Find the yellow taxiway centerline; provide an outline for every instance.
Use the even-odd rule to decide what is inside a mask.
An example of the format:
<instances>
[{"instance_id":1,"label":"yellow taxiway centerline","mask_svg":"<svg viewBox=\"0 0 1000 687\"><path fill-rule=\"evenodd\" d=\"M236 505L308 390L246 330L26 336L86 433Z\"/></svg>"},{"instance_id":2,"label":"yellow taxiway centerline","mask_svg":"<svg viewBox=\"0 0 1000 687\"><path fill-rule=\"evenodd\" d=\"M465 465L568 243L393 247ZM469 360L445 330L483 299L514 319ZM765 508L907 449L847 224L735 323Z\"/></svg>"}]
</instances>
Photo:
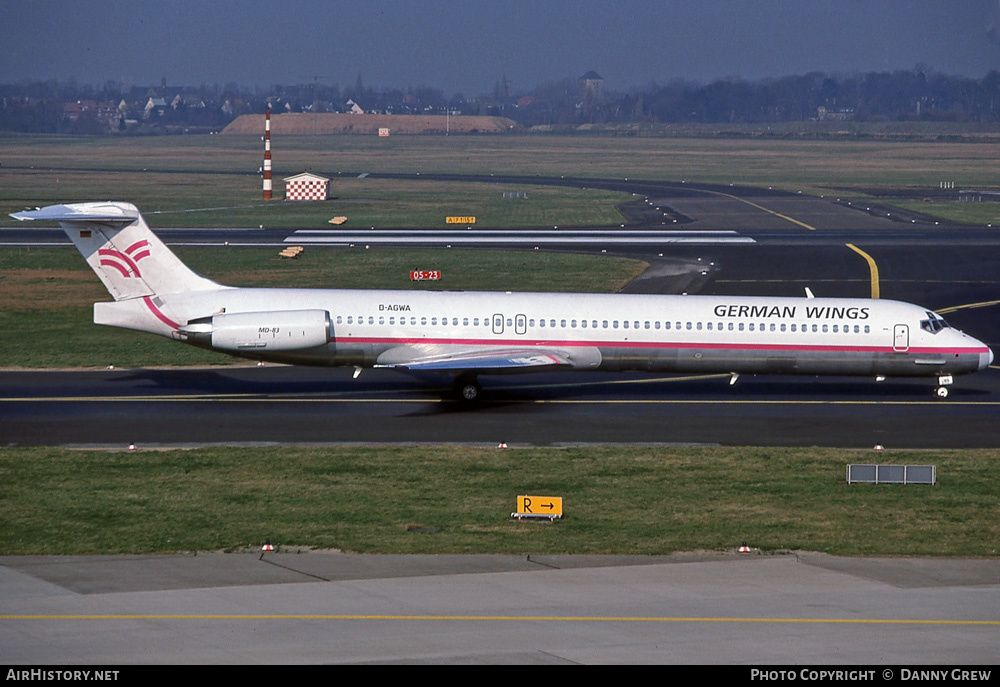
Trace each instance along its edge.
<instances>
[{"instance_id":1,"label":"yellow taxiway centerline","mask_svg":"<svg viewBox=\"0 0 1000 687\"><path fill-rule=\"evenodd\" d=\"M769 623L792 624L845 624L981 626L1000 626L1000 620L893 619L818 618L698 617L642 616L523 616L465 615L318 614L6 614L0 616L0 620L230 620L302 620L369 621L374 620L407 621L503 621L570 622L681 623Z\"/></svg>"},{"instance_id":2,"label":"yellow taxiway centerline","mask_svg":"<svg viewBox=\"0 0 1000 687\"><path fill-rule=\"evenodd\" d=\"M879 274L877 266L874 260L869 254L852 244L848 243L847 247L854 251L863 257L869 265L871 285L871 299L877 299L880 297Z\"/></svg>"}]
</instances>

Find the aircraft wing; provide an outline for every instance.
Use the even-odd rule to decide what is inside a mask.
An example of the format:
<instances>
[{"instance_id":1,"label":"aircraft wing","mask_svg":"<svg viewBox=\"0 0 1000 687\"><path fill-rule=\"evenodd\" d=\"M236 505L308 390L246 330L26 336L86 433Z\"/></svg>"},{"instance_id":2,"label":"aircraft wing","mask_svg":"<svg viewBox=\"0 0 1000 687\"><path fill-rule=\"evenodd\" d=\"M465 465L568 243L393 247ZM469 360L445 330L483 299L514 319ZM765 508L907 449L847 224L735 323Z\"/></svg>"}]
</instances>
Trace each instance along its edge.
<instances>
[{"instance_id":1,"label":"aircraft wing","mask_svg":"<svg viewBox=\"0 0 1000 687\"><path fill-rule=\"evenodd\" d=\"M452 353L431 353L403 345L380 354L376 367L386 367L419 370L454 372L472 371L486 373L491 372L510 372L536 370L543 368L571 367L572 363L565 354L556 351L541 349L492 349L464 351Z\"/></svg>"}]
</instances>

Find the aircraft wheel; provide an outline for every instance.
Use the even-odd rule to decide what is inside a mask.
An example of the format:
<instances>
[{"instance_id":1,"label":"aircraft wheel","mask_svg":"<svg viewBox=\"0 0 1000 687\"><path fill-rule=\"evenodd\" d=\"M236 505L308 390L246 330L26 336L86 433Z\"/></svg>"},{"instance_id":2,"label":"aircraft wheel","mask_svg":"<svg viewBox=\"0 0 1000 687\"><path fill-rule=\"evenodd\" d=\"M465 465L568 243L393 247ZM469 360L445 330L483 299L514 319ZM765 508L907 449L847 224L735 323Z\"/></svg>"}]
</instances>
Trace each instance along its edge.
<instances>
[{"instance_id":1,"label":"aircraft wheel","mask_svg":"<svg viewBox=\"0 0 1000 687\"><path fill-rule=\"evenodd\" d=\"M479 400L481 393L481 387L476 379L467 377L458 379L456 384L461 400L467 403L473 403Z\"/></svg>"},{"instance_id":2,"label":"aircraft wheel","mask_svg":"<svg viewBox=\"0 0 1000 687\"><path fill-rule=\"evenodd\" d=\"M949 388L942 386L938 386L935 391L936 396L943 399L949 397Z\"/></svg>"}]
</instances>

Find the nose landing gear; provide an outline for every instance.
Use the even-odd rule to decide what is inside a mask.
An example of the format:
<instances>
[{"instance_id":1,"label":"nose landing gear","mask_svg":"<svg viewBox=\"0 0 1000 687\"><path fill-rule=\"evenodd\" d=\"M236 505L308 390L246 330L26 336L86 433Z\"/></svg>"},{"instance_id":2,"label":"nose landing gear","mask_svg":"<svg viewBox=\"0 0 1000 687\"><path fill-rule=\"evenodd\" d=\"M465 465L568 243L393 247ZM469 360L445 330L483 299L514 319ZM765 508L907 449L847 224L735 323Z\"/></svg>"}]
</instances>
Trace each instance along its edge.
<instances>
[{"instance_id":1,"label":"nose landing gear","mask_svg":"<svg viewBox=\"0 0 1000 687\"><path fill-rule=\"evenodd\" d=\"M935 389L935 393L936 397L943 399L947 398L949 395L948 385L953 384L953 379L952 375L940 375L938 378L938 382L939 386Z\"/></svg>"}]
</instances>

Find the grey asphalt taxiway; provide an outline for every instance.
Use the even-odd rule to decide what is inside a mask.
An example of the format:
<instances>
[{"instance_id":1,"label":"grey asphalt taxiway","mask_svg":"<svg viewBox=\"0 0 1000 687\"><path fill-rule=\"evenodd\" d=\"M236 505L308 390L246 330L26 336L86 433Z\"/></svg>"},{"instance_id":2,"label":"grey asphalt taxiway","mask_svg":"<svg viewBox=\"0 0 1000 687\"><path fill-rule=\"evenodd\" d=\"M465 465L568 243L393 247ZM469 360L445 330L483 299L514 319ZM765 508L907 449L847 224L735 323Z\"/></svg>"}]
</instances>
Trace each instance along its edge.
<instances>
[{"instance_id":1,"label":"grey asphalt taxiway","mask_svg":"<svg viewBox=\"0 0 1000 687\"><path fill-rule=\"evenodd\" d=\"M314 552L281 554L202 554L186 556L0 557L0 662L8 664L90 664L104 667L146 663L334 664L339 663L645 664L662 663L828 666L841 664L880 666L873 679L884 679L884 667L955 663L990 670L995 661L1000 618L1000 565L994 560L847 559L818 555L684 555L660 557L365 556Z\"/></svg>"},{"instance_id":2,"label":"grey asphalt taxiway","mask_svg":"<svg viewBox=\"0 0 1000 687\"><path fill-rule=\"evenodd\" d=\"M256 553L93 557L0 557L0 659L5 663L490 663L993 664L1000 627L1000 567L995 560L846 559L812 554L724 554L657 557L357 556L326 552ZM957 380L949 400L935 400L927 382L749 377L730 387L725 377L692 378L669 375L556 374L484 378L484 402L471 408L449 397L446 380L367 370L355 381L348 372L263 366L194 370L8 371L0 373L0 444L140 445L402 442L524 443L673 443L923 447L999 446L1000 375L993 369ZM661 182L549 179L549 183L629 190L642 198L625 209L629 230L683 230L698 241L582 243L550 241L548 248L611 252L647 259L652 267L628 289L637 292L784 295L869 296L878 266L880 296L924 304L997 350L1000 345L1000 281L995 277L1000 241L990 228L942 227L916 215L775 191ZM291 243L303 235L272 230L161 232L170 243ZM0 231L0 243L27 240L14 229Z\"/></svg>"}]
</instances>

